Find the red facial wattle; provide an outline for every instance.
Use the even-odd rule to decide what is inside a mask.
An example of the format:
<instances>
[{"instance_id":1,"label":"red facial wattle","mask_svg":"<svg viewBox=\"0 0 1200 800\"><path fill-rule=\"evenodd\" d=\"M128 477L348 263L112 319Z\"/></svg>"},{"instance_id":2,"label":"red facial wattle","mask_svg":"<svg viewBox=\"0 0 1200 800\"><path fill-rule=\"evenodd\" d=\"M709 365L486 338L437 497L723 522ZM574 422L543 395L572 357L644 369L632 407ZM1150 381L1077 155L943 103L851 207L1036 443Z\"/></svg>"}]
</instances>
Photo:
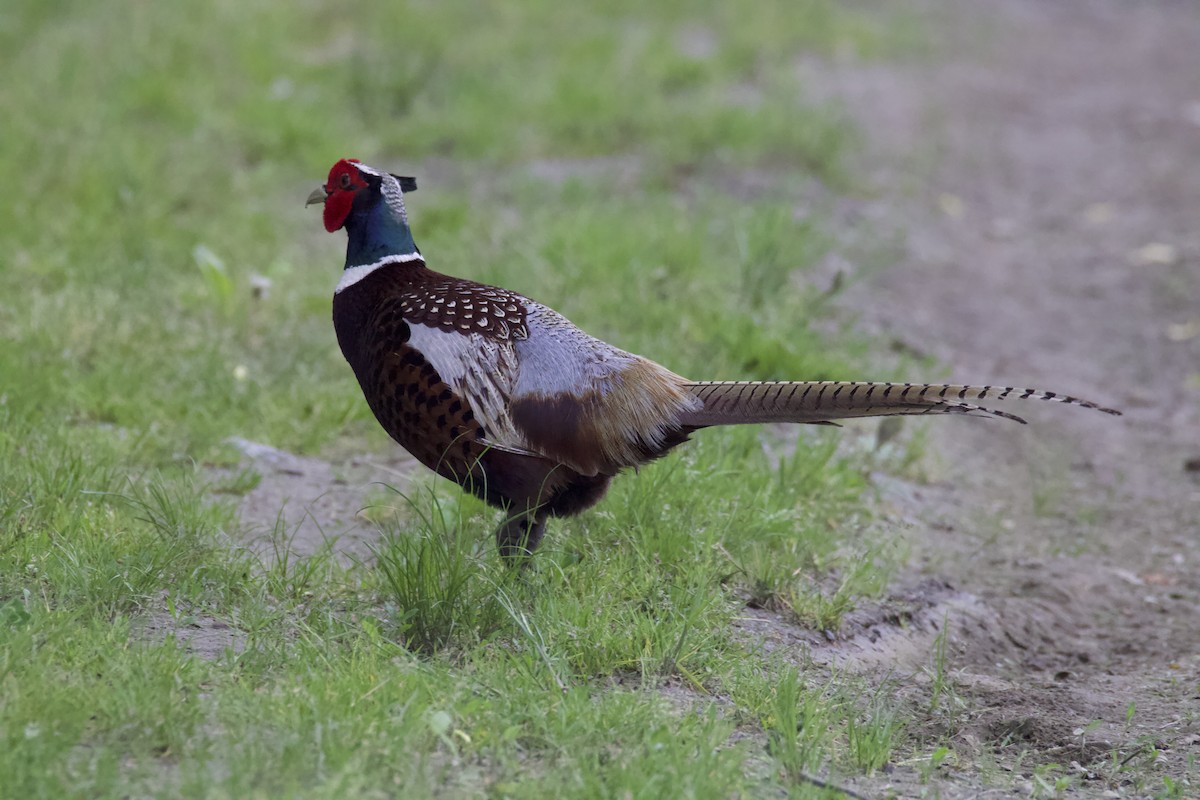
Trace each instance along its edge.
<instances>
[{"instance_id":1,"label":"red facial wattle","mask_svg":"<svg viewBox=\"0 0 1200 800\"><path fill-rule=\"evenodd\" d=\"M325 228L330 232L335 232L343 226L352 209L355 196L359 190L366 188L367 184L354 164L358 163L356 159L339 160L331 169L325 187L327 195L324 203L323 218Z\"/></svg>"}]
</instances>

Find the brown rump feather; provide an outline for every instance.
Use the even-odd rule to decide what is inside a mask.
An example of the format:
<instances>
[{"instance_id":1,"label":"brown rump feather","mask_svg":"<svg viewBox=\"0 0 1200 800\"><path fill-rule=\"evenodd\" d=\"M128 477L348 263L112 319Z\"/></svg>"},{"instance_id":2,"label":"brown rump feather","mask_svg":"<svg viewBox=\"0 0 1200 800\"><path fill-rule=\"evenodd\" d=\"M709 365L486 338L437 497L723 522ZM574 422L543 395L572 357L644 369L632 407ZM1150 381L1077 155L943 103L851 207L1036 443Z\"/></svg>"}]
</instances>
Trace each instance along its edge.
<instances>
[{"instance_id":1,"label":"brown rump feather","mask_svg":"<svg viewBox=\"0 0 1200 800\"><path fill-rule=\"evenodd\" d=\"M870 382L691 382L686 388L703 403L702 409L682 414L680 425L699 427L720 425L779 422L816 424L857 417L950 413L993 416L1025 423L1022 417L978 405L973 401L1016 399L1044 400L1081 406L1116 415L1121 413L1085 400L1040 390L1010 387L882 383Z\"/></svg>"}]
</instances>

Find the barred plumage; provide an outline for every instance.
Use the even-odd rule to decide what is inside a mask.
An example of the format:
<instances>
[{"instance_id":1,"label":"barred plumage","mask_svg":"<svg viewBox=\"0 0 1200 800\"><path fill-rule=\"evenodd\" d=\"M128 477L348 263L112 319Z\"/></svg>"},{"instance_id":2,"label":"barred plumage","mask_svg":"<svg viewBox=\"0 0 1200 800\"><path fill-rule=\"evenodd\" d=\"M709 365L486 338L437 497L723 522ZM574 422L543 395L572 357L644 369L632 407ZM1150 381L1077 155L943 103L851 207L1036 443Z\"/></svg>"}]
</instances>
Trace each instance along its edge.
<instances>
[{"instance_id":1,"label":"barred plumage","mask_svg":"<svg viewBox=\"0 0 1200 800\"><path fill-rule=\"evenodd\" d=\"M988 415L1026 423L1022 417L966 401L986 400L991 392L994 399L1044 400L1080 406L1116 415L1120 412L1077 398L1043 390L1009 387L868 382L791 382L705 381L687 384L690 392L704 403L703 410L683 415L682 424L700 426L773 422L814 423L859 417L945 413Z\"/></svg>"}]
</instances>

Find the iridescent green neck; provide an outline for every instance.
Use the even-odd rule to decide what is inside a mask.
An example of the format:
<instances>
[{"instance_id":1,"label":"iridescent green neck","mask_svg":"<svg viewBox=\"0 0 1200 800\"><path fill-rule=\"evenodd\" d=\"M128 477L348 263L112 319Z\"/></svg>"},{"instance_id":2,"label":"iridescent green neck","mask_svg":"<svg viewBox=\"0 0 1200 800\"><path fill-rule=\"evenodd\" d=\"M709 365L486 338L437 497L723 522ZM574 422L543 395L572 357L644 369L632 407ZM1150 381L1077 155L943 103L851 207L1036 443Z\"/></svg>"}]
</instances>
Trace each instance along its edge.
<instances>
[{"instance_id":1,"label":"iridescent green neck","mask_svg":"<svg viewBox=\"0 0 1200 800\"><path fill-rule=\"evenodd\" d=\"M374 263L389 256L415 254L417 250L401 197L388 197L389 192L369 192L357 200L345 224L348 238L345 267L349 268ZM398 186L395 194L399 195Z\"/></svg>"}]
</instances>

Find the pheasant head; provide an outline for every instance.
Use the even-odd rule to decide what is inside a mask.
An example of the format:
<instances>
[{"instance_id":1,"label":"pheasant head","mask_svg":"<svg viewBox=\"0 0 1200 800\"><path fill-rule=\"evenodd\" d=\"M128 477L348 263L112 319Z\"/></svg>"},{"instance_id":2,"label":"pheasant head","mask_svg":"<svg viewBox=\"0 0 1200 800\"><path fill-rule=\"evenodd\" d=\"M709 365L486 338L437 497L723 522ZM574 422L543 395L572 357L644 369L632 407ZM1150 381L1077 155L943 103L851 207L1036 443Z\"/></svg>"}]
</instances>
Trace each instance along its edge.
<instances>
[{"instance_id":1,"label":"pheasant head","mask_svg":"<svg viewBox=\"0 0 1200 800\"><path fill-rule=\"evenodd\" d=\"M417 190L415 178L397 176L372 168L353 159L341 159L331 168L326 183L309 195L307 204L323 203L323 223L330 233L345 227L348 235L346 268L374 263L389 256L418 253L409 225L403 198L403 193Z\"/></svg>"}]
</instances>

